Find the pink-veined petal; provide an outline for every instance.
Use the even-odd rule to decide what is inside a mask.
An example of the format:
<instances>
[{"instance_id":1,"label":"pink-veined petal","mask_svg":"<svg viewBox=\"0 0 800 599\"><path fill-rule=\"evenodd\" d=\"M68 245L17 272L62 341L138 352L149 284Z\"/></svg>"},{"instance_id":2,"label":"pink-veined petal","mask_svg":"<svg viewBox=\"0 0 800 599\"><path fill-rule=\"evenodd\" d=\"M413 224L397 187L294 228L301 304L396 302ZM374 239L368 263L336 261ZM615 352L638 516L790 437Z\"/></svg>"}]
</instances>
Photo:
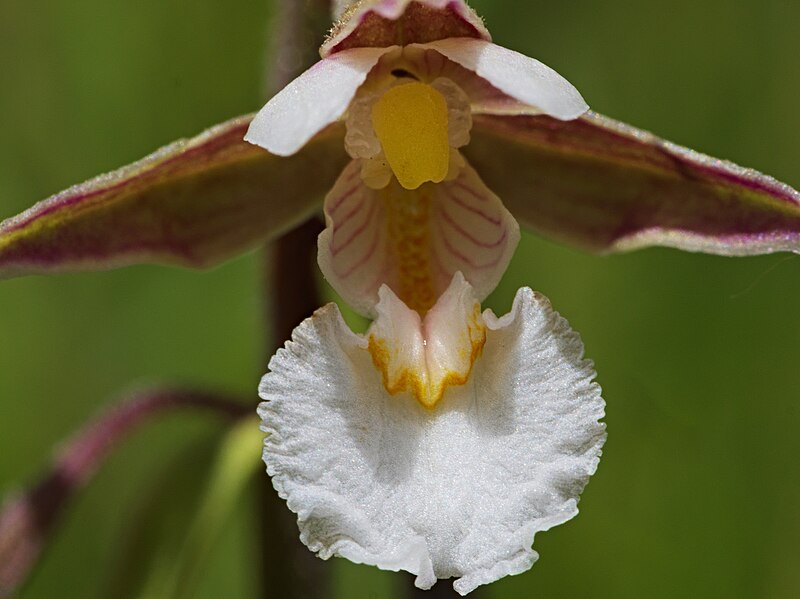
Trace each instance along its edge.
<instances>
[{"instance_id":1,"label":"pink-veined petal","mask_svg":"<svg viewBox=\"0 0 800 599\"><path fill-rule=\"evenodd\" d=\"M562 120L570 120L576 118L588 110L588 106L574 86L551 68L536 60L514 51L491 43L484 40L459 38L461 39L444 39L426 44L426 47L436 50L449 59L474 72L505 94L546 114Z\"/></svg>"},{"instance_id":2,"label":"pink-veined petal","mask_svg":"<svg viewBox=\"0 0 800 599\"><path fill-rule=\"evenodd\" d=\"M133 164L71 188L41 202L21 214L0 223L0 278L25 274L74 270L103 270L144 261L198 267L210 266L291 229L313 213L348 159L342 147L343 127L336 125L321 133L298 154L288 158L276 157L241 140L251 118L246 116L221 124L192 139L178 141Z\"/></svg>"},{"instance_id":3,"label":"pink-veined petal","mask_svg":"<svg viewBox=\"0 0 800 599\"><path fill-rule=\"evenodd\" d=\"M433 306L456 272L460 271L474 288L478 300L485 298L495 287L504 273L519 239L519 227L497 196L488 189L470 166L465 165L456 179L436 184L426 183L414 191L401 188L394 179L385 189L377 190L366 187L360 177L360 163L354 160L345 170L325 200L326 228L319 238L318 262L325 277L350 306L362 314L373 316L380 286L386 284L412 309L424 312Z\"/></svg>"},{"instance_id":4,"label":"pink-veined petal","mask_svg":"<svg viewBox=\"0 0 800 599\"><path fill-rule=\"evenodd\" d=\"M341 117L345 113L357 90L364 82L369 72L377 63L382 55L393 49L389 47L376 48L356 48L319 61L276 94L255 116L244 139L279 156L289 156L298 151L318 132Z\"/></svg>"},{"instance_id":5,"label":"pink-veined petal","mask_svg":"<svg viewBox=\"0 0 800 599\"><path fill-rule=\"evenodd\" d=\"M325 199L324 205L327 227L319 236L318 247L318 262L321 270L327 280L344 298L349 305L362 314L373 315L373 308L377 300L377 291L383 283L392 285L396 282L388 279L392 271L389 249L389 241L385 229L384 206L379 197L379 192L367 187L361 179L361 167L358 161L352 161L345 169Z\"/></svg>"},{"instance_id":6,"label":"pink-veined petal","mask_svg":"<svg viewBox=\"0 0 800 599\"><path fill-rule=\"evenodd\" d=\"M475 116L471 144L463 150L475 168L523 225L554 239L597 252L625 251L653 245L731 256L760 254L781 251L800 252L800 193L790 187L753 170L698 153L595 113L591 113L580 119L566 123L545 117L515 117Z\"/></svg>"},{"instance_id":7,"label":"pink-veined petal","mask_svg":"<svg viewBox=\"0 0 800 599\"><path fill-rule=\"evenodd\" d=\"M319 50L322 57L356 47L383 47L427 42L452 37L467 37L487 40L491 38L482 21L463 0L363 0L359 2L337 2L336 15L339 20L329 38Z\"/></svg>"}]
</instances>

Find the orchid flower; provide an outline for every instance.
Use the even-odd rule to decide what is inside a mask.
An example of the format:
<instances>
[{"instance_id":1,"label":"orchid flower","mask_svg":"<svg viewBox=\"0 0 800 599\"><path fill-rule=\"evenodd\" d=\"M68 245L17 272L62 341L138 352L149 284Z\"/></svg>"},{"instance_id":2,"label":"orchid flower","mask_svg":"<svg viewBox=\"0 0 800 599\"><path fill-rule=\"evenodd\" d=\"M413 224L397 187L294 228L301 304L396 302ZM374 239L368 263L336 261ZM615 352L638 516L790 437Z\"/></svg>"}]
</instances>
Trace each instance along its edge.
<instances>
[{"instance_id":1,"label":"orchid flower","mask_svg":"<svg viewBox=\"0 0 800 599\"><path fill-rule=\"evenodd\" d=\"M418 587L429 588L440 578L458 577L454 585L460 593L529 568L538 556L531 547L535 534L574 517L580 492L596 468L604 439L603 400L579 338L543 297L526 288L519 291L509 314L499 318L479 305L500 281L519 238L519 225L592 251L610 252L657 245L729 255L800 251L800 193L766 176L686 149L592 112L569 82L543 64L493 44L482 22L462 0L370 0L339 7L339 21L321 51L322 60L276 95L255 118L241 117L164 148L144 160L65 191L0 224L0 277L81 268L107 268L146 260L206 267L279 235L323 209L327 226L319 240L319 266L327 279L353 309L374 320L364 336L349 331L335 305L324 306L295 330L292 341L276 354L260 387L266 463L276 488L298 515L302 541L323 558L334 556L416 574Z\"/></svg>"},{"instance_id":2,"label":"orchid flower","mask_svg":"<svg viewBox=\"0 0 800 599\"><path fill-rule=\"evenodd\" d=\"M262 429L266 432L264 458L276 489L298 515L302 541L322 558L339 555L356 562L415 573L417 586L427 590L439 579L458 577L453 587L462 595L507 575L526 571L538 557L531 547L535 534L574 517L580 492L597 466L604 439L603 405L592 364L583 358L582 342L544 298L527 289L519 290L512 312L501 319L489 311L481 314L480 302L498 285L520 237L518 224L458 150L469 144L474 114L546 114L564 121L578 117L589 108L572 85L542 63L492 44L478 19L462 4L452 16L456 24L476 37L453 37L397 46L393 40L354 41L373 15L399 22L412 41L435 4L376 3L374 11L358 10L322 48L323 59L277 94L255 117L245 138L276 155L293 155L324 128L341 119L345 125L344 148L352 159L323 201L327 227L319 238L318 262L327 280L353 308L374 320L366 335L355 335L346 327L335 304L322 309L295 330L292 342L275 357L260 385Z\"/></svg>"}]
</instances>

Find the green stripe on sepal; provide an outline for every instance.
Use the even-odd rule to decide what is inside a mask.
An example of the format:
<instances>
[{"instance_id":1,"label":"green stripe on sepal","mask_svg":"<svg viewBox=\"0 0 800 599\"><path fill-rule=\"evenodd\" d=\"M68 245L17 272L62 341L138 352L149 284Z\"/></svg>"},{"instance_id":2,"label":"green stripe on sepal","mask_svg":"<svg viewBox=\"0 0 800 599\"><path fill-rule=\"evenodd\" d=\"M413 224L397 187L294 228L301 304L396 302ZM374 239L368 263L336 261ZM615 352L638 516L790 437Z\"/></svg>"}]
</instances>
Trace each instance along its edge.
<instances>
[{"instance_id":1,"label":"green stripe on sepal","mask_svg":"<svg viewBox=\"0 0 800 599\"><path fill-rule=\"evenodd\" d=\"M252 116L244 116L220 124L193 138L172 143L140 161L58 193L17 216L0 223L0 278L36 273L83 270L102 270L136 263L151 262L196 267L209 267L293 228L313 213L348 160L342 145L343 128L335 124L320 133L297 154L287 158L276 157L242 140Z\"/></svg>"}]
</instances>

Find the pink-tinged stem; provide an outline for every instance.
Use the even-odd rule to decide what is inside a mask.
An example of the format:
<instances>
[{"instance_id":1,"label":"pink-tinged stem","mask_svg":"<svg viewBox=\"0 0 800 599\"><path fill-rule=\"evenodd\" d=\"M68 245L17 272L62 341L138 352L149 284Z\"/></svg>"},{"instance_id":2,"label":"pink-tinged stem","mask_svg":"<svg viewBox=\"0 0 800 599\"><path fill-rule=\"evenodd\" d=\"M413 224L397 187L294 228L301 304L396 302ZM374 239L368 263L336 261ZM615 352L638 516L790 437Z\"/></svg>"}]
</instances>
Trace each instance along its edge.
<instances>
[{"instance_id":1,"label":"pink-tinged stem","mask_svg":"<svg viewBox=\"0 0 800 599\"><path fill-rule=\"evenodd\" d=\"M275 21L270 29L273 60L268 66L268 75L266 79L268 91L273 95L319 58L318 49L330 24L330 0L283 0L278 3Z\"/></svg>"},{"instance_id":2,"label":"pink-tinged stem","mask_svg":"<svg viewBox=\"0 0 800 599\"><path fill-rule=\"evenodd\" d=\"M89 423L60 450L51 468L35 486L27 491L8 497L0 511L0 597L8 597L24 583L57 525L61 516L72 497L87 483L109 453L140 425L173 410L207 410L230 421L252 413L251 407L236 398L200 391L164 389L140 393L112 407Z\"/></svg>"},{"instance_id":3,"label":"pink-tinged stem","mask_svg":"<svg viewBox=\"0 0 800 599\"><path fill-rule=\"evenodd\" d=\"M265 342L269 357L291 336L292 329L319 307L320 300L316 282L316 238L322 228L315 218L286 234L265 251L264 303L266 328L272 335ZM287 599L324 598L330 596L329 565L319 559L300 542L296 518L276 492L265 472L260 479L262 506L262 555L259 570L262 574L262 597ZM330 0L284 0L278 3L278 14L272 28L274 57L268 80L269 88L274 94L318 58L316 50L324 38L325 29L329 24Z\"/></svg>"},{"instance_id":4,"label":"pink-tinged stem","mask_svg":"<svg viewBox=\"0 0 800 599\"><path fill-rule=\"evenodd\" d=\"M330 596L330 564L319 559L300 542L296 517L274 490L270 478L263 474L263 511L264 587L264 598L280 597L287 599L316 598L323 599ZM320 221L313 219L279 240L270 257L267 265L268 275L265 283L268 311L275 342L270 344L270 355L290 337L293 329L319 307L319 294L316 282L316 239L321 229Z\"/></svg>"}]
</instances>

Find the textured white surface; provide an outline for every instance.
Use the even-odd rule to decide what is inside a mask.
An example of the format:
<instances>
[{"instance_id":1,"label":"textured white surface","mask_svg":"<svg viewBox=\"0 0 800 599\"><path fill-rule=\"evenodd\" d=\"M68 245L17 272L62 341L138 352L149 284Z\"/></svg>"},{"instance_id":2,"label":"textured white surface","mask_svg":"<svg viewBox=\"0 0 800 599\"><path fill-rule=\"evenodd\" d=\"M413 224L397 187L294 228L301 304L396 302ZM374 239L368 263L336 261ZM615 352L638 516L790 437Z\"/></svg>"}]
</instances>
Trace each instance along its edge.
<instances>
[{"instance_id":1,"label":"textured white surface","mask_svg":"<svg viewBox=\"0 0 800 599\"><path fill-rule=\"evenodd\" d=\"M267 433L263 456L276 489L298 516L302 542L324 559L337 555L390 570L406 570L417 575L416 586L428 589L439 578L457 577L453 587L463 595L478 586L528 569L539 556L530 548L535 535L575 516L579 494L597 466L604 437L604 405L591 363L583 358L583 343L542 296L522 288L510 314L498 319L489 311L483 314L489 331L485 348L466 386L451 388L435 410L426 410L406 394L388 396L366 348L366 340L347 329L335 304L322 308L295 330L292 341L275 355L260 385L262 430Z\"/></svg>"},{"instance_id":2,"label":"textured white surface","mask_svg":"<svg viewBox=\"0 0 800 599\"><path fill-rule=\"evenodd\" d=\"M588 110L588 106L576 88L555 71L537 60L483 40L460 38L451 38L428 43L424 47L434 49L446 57L478 75L506 94L519 101L539 109L543 113L562 120L570 120L578 117Z\"/></svg>"},{"instance_id":3,"label":"textured white surface","mask_svg":"<svg viewBox=\"0 0 800 599\"><path fill-rule=\"evenodd\" d=\"M318 62L275 95L255 116L244 139L279 156L287 156L295 153L319 131L342 116L362 83L383 54L389 52L393 48L358 48L338 53Z\"/></svg>"}]
</instances>

